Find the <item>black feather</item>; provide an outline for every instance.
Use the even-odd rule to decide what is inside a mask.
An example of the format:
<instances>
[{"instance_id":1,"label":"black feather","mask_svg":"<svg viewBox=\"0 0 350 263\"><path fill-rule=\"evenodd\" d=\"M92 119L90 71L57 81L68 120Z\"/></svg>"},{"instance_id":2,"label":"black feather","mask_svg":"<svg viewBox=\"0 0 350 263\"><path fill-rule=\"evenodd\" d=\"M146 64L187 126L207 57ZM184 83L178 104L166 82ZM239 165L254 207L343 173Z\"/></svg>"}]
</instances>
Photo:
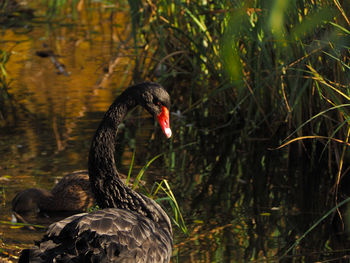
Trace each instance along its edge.
<instances>
[{"instance_id":1,"label":"black feather","mask_svg":"<svg viewBox=\"0 0 350 263\"><path fill-rule=\"evenodd\" d=\"M114 160L115 141L117 128L127 112L138 104L142 106L154 116L160 113L162 105L170 108L170 97L163 87L155 83L147 82L128 88L118 97L106 113L92 141L89 157L89 175L93 193L99 206L104 209L90 213L84 213L71 216L51 225L43 238L34 249L23 250L19 262L136 262L154 263L169 262L172 250L172 230L169 218L159 205L151 199L134 191L123 184L118 175Z\"/></svg>"}]
</instances>

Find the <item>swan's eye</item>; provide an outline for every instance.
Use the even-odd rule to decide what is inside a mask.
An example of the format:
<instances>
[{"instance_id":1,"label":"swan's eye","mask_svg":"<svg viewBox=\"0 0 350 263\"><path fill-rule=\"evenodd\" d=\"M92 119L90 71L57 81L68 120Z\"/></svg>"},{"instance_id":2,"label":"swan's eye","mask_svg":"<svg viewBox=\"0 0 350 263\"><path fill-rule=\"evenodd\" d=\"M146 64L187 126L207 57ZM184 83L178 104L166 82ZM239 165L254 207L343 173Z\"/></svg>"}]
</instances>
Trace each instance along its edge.
<instances>
[{"instance_id":1,"label":"swan's eye","mask_svg":"<svg viewBox=\"0 0 350 263\"><path fill-rule=\"evenodd\" d=\"M153 101L154 104L158 106L162 106L162 104L158 99L154 98Z\"/></svg>"}]
</instances>

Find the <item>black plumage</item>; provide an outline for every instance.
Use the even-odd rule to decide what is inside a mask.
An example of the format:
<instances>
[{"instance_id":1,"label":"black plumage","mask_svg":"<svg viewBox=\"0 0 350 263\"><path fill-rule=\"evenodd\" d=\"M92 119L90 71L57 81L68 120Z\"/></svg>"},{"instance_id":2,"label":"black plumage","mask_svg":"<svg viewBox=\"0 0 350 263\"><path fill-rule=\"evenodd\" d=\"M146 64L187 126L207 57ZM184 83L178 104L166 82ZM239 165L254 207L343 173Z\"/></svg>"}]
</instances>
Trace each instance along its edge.
<instances>
[{"instance_id":1,"label":"black plumage","mask_svg":"<svg viewBox=\"0 0 350 263\"><path fill-rule=\"evenodd\" d=\"M149 262L169 262L172 250L172 230L169 218L159 205L153 200L126 187L119 178L114 159L115 141L118 126L128 111L139 104L155 117L163 116L165 106L167 113L170 106L170 97L163 87L156 83L146 82L128 88L117 98L106 113L92 141L89 157L89 173L92 189L97 203L102 210L93 212L74 215L51 225L42 240L36 244L35 248L23 250L19 262ZM160 122L167 136L171 136L170 128L165 126ZM168 116L164 123L170 122Z\"/></svg>"}]
</instances>

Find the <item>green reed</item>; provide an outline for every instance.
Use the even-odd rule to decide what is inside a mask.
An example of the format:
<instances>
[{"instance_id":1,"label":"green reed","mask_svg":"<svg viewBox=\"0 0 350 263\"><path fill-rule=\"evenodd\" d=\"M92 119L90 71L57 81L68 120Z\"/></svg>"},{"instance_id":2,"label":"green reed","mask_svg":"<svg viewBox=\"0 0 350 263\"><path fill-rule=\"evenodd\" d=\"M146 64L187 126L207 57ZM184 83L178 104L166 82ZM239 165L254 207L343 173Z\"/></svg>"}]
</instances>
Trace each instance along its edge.
<instances>
[{"instance_id":1,"label":"green reed","mask_svg":"<svg viewBox=\"0 0 350 263\"><path fill-rule=\"evenodd\" d=\"M247 225L255 225L254 229L246 232L247 242L232 241L243 250L245 259L257 259L262 253L267 257L283 254L292 242L309 229L310 224L322 214L329 211L350 194L346 188L346 171L348 164L349 112L349 35L348 10L337 1L221 1L148 1L138 5L140 13L133 16L135 45L148 47L137 51L139 63L135 71L138 78L158 80L168 87L174 99L172 111L179 114L172 116L172 125L176 131L173 141L168 146L169 171L182 191L176 194L179 203L189 199L191 209L187 210L189 217L197 211L207 211L200 216L207 221L221 214L232 216L215 218L220 225L235 218L236 206L252 215L244 220ZM318 260L327 256L329 243L340 255L342 250L333 243L335 238L330 215L319 228L323 231L311 231L294 252L288 251L288 256L298 258L306 244L316 254L299 257L309 260ZM278 232L284 246L269 246L264 236L272 238ZM178 153L172 150L190 142L195 142ZM278 213L271 215L270 208L277 209ZM300 215L291 215L292 210L299 211ZM327 258L335 257L336 252L331 252Z\"/></svg>"},{"instance_id":2,"label":"green reed","mask_svg":"<svg viewBox=\"0 0 350 263\"><path fill-rule=\"evenodd\" d=\"M187 233L187 229L179 206L174 195L170 185L166 179L164 179L159 183L155 183L152 187L151 191L148 193L146 189L144 189L146 194L151 198L156 200L157 202L166 201L170 204L171 209L171 213L167 214L172 214L171 216L173 223L181 229L183 233ZM132 185L133 189L139 188L143 188L140 183L147 170L152 163L156 160L164 155L164 152L155 156L148 161L140 170L136 176ZM127 186L131 177L131 173L133 168L135 156L135 152L134 150L130 165L126 183ZM165 193L165 198L164 196Z\"/></svg>"}]
</instances>

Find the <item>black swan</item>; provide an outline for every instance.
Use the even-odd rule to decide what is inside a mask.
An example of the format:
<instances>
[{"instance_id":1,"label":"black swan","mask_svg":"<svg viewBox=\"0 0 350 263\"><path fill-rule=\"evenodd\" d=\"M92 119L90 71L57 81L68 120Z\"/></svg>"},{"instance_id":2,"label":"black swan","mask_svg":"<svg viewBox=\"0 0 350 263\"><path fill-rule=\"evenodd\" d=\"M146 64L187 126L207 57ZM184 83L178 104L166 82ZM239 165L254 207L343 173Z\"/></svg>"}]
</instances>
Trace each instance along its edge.
<instances>
[{"instance_id":1,"label":"black swan","mask_svg":"<svg viewBox=\"0 0 350 263\"><path fill-rule=\"evenodd\" d=\"M126 187L119 178L114 159L115 141L118 126L128 111L137 105L141 105L152 115L157 118L166 136L171 137L169 118L170 97L163 87L156 83L146 82L128 88L115 100L106 113L93 138L90 150L88 163L91 186L97 203L102 210L74 215L51 225L42 240L36 244L35 248L22 250L19 262L142 262L153 263L169 262L172 250L172 229L170 219L160 206L153 200Z\"/></svg>"},{"instance_id":2,"label":"black swan","mask_svg":"<svg viewBox=\"0 0 350 263\"><path fill-rule=\"evenodd\" d=\"M94 201L89 180L88 171L84 170L79 170L66 175L53 187L51 191L39 188L30 188L22 191L17 194L12 201L12 211L19 214L38 213L42 213L49 212L47 213L64 212L84 212L94 205Z\"/></svg>"}]
</instances>

